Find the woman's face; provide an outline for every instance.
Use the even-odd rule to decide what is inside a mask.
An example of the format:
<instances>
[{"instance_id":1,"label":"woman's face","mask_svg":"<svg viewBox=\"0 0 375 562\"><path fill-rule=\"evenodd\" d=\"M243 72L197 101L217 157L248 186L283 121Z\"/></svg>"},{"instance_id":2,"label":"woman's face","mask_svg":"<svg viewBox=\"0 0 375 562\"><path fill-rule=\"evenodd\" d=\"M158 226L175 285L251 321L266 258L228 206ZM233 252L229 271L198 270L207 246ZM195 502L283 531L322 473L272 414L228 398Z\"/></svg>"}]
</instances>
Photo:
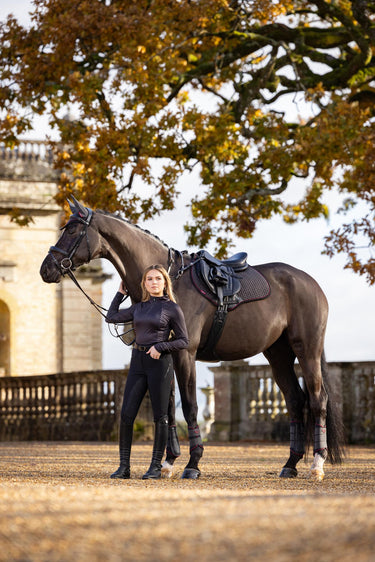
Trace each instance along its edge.
<instances>
[{"instance_id":1,"label":"woman's face","mask_svg":"<svg viewBox=\"0 0 375 562\"><path fill-rule=\"evenodd\" d=\"M145 288L151 297L158 297L163 296L163 293L165 285L165 281L163 276L161 272L155 269L148 271L145 278Z\"/></svg>"}]
</instances>

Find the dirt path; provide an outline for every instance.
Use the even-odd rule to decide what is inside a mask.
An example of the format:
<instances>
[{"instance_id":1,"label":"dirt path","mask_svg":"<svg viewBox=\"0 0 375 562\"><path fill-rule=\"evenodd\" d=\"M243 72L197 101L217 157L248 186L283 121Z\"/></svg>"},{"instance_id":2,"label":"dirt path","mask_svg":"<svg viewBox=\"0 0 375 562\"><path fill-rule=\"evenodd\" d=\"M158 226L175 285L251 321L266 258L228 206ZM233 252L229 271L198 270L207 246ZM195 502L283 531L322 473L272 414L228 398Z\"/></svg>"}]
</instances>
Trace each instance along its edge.
<instances>
[{"instance_id":1,"label":"dirt path","mask_svg":"<svg viewBox=\"0 0 375 562\"><path fill-rule=\"evenodd\" d=\"M351 447L346 463L338 468L327 465L325 479L321 484L308 479L308 465L301 464L298 479L284 480L277 477L288 451L288 445L253 444L207 445L201 465L202 477L197 482L179 479L188 457L188 445L182 445L182 460L177 461L178 472L171 480L141 481L141 476L148 467L151 451L151 444L136 444L133 449L132 480L115 482L107 477L117 466L117 445L102 443L0 443L0 561L47 562L199 561L277 561L352 562L375 561L375 447Z\"/></svg>"}]
</instances>

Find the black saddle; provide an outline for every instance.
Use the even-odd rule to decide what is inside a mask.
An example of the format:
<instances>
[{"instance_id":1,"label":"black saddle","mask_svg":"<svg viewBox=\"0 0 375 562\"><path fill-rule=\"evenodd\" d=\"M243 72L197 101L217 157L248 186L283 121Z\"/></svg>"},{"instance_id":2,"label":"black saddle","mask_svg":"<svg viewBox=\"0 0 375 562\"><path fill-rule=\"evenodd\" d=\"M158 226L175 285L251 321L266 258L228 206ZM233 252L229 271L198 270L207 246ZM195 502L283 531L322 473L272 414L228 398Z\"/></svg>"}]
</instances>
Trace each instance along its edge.
<instances>
[{"instance_id":1,"label":"black saddle","mask_svg":"<svg viewBox=\"0 0 375 562\"><path fill-rule=\"evenodd\" d=\"M221 261L217 259L208 252L203 249L195 254L209 264L214 265L218 267L229 267L236 271L244 271L248 267L247 260L248 256L246 252L241 252L237 253L229 258Z\"/></svg>"},{"instance_id":2,"label":"black saddle","mask_svg":"<svg viewBox=\"0 0 375 562\"><path fill-rule=\"evenodd\" d=\"M221 261L211 256L205 249L191 255L192 261L190 272L192 283L199 293L215 305L216 309L211 328L206 341L198 350L197 359L205 361L216 361L220 359L215 350L223 330L228 312L232 311L242 303L260 300L268 297L270 293L270 287L268 282L258 270L247 263L247 253L243 252L234 255L228 259Z\"/></svg>"},{"instance_id":3,"label":"black saddle","mask_svg":"<svg viewBox=\"0 0 375 562\"><path fill-rule=\"evenodd\" d=\"M195 267L199 277L205 283L208 288L218 299L219 306L223 306L224 302L239 300L235 296L239 293L241 286L240 280L236 273L243 271L248 268L247 259L247 253L244 252L238 253L228 259L221 261L215 258L206 251L203 250L198 252L195 256L198 260Z\"/></svg>"}]
</instances>

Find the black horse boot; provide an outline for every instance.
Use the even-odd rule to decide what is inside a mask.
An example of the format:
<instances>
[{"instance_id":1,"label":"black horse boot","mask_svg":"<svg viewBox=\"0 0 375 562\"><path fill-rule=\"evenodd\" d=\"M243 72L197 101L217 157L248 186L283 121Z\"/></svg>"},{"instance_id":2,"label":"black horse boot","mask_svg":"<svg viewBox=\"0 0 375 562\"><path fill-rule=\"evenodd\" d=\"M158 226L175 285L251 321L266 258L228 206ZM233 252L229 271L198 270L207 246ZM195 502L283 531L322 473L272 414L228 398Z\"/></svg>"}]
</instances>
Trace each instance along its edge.
<instances>
[{"instance_id":1,"label":"black horse boot","mask_svg":"<svg viewBox=\"0 0 375 562\"><path fill-rule=\"evenodd\" d=\"M121 421L120 426L119 444L120 462L120 466L111 476L112 479L130 479L130 455L132 442L133 432L133 424L127 424Z\"/></svg>"},{"instance_id":2,"label":"black horse boot","mask_svg":"<svg viewBox=\"0 0 375 562\"><path fill-rule=\"evenodd\" d=\"M150 466L148 470L142 477L142 479L159 479L161 476L162 460L166 446L168 437L168 421L167 417L162 418L155 423L155 430L154 443L152 457Z\"/></svg>"}]
</instances>

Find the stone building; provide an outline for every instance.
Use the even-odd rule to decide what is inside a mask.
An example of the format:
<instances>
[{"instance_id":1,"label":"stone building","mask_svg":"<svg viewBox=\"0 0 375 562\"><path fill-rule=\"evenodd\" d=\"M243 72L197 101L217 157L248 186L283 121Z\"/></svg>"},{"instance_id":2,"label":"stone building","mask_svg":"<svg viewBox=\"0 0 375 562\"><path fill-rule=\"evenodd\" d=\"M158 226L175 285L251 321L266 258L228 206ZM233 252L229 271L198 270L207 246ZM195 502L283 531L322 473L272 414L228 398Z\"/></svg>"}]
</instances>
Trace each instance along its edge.
<instances>
[{"instance_id":1,"label":"stone building","mask_svg":"<svg viewBox=\"0 0 375 562\"><path fill-rule=\"evenodd\" d=\"M102 319L68 277L58 284L44 284L39 273L40 266L50 246L56 244L61 224L61 210L54 201L57 185L57 177L52 165L52 159L45 142L26 141L14 150L0 148L0 376L19 375L35 375L83 370L102 369ZM76 274L84 290L99 304L102 296L102 283L106 277L99 266L94 267L90 264ZM32 222L27 227L21 227L9 219L8 211L15 207L32 218Z\"/></svg>"}]
</instances>

